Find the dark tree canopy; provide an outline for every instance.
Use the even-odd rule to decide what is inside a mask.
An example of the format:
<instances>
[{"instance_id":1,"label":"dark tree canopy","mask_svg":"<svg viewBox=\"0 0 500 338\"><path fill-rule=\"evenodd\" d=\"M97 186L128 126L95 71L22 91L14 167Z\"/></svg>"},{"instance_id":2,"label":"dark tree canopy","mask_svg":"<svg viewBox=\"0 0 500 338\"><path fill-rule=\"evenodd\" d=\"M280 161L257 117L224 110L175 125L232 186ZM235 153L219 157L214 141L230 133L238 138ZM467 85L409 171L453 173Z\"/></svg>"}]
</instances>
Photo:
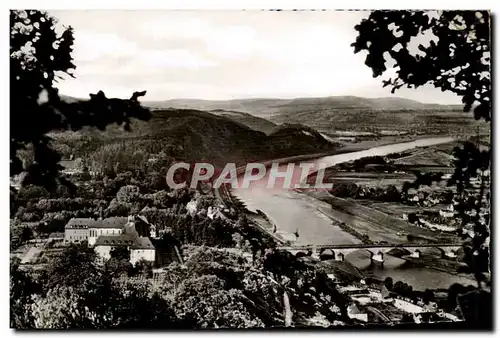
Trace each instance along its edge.
<instances>
[{"instance_id":1,"label":"dark tree canopy","mask_svg":"<svg viewBox=\"0 0 500 338\"><path fill-rule=\"evenodd\" d=\"M365 64L372 68L374 77L381 76L387 69L386 62L390 59L396 62L397 71L396 76L384 82L384 86L391 86L393 92L402 87L415 88L429 83L444 91L450 91L461 97L464 104L464 111L469 112L473 106L474 115L478 119L483 118L489 121L491 117L491 83L490 68L491 32L490 13L486 11L441 11L437 12L419 11L373 11L370 16L355 27L359 34L353 45L355 54L364 50L368 52ZM428 45L418 44L419 39L432 38Z\"/></svg>"},{"instance_id":2,"label":"dark tree canopy","mask_svg":"<svg viewBox=\"0 0 500 338\"><path fill-rule=\"evenodd\" d=\"M145 91L132 93L130 100L107 98L102 91L90 95L90 99L68 102L61 99L55 86L58 79L63 79L64 74L73 77L72 73L75 68L71 54L74 39L72 27L66 27L60 32L56 19L44 12L33 10L18 10L10 12L10 142L11 146L10 165L11 176L27 171L27 183L54 187L57 181L63 181L59 176L60 165L58 165L61 156L51 148L51 139L47 133L68 130L78 131L85 126L93 126L102 130L112 122L123 126L125 130L130 130L130 118L150 119L150 111L139 104L138 97L146 95ZM28 148L33 150L33 161L25 169L17 151Z\"/></svg>"}]
</instances>

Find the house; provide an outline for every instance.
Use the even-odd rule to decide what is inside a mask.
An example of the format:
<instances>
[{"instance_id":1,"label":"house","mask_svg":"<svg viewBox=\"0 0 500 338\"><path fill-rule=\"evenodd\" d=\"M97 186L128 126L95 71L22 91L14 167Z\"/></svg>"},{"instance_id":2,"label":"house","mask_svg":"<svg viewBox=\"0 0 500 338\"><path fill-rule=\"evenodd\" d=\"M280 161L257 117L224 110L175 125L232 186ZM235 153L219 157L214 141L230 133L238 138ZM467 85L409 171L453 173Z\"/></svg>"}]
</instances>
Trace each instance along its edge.
<instances>
[{"instance_id":1,"label":"house","mask_svg":"<svg viewBox=\"0 0 500 338\"><path fill-rule=\"evenodd\" d=\"M146 217L142 216L136 217L131 216L127 217L114 217L97 220L93 225L89 227L89 246L93 246L95 250L102 259L106 260L110 258L111 250L118 247L126 247L130 253L130 262L135 265L139 261L143 259L150 262L155 262L156 258L156 250L150 239L151 226Z\"/></svg>"},{"instance_id":2,"label":"house","mask_svg":"<svg viewBox=\"0 0 500 338\"><path fill-rule=\"evenodd\" d=\"M436 302L430 301L429 303L424 305L424 310L427 312L437 312L438 310L438 306Z\"/></svg>"},{"instance_id":3,"label":"house","mask_svg":"<svg viewBox=\"0 0 500 338\"><path fill-rule=\"evenodd\" d=\"M125 233L118 235L102 235L97 238L94 248L99 257L105 260L109 259L111 256L111 252L115 247L124 247L130 250L130 263L134 265L141 260L145 260L154 263L156 253L155 248L148 237L138 237L132 233Z\"/></svg>"},{"instance_id":4,"label":"house","mask_svg":"<svg viewBox=\"0 0 500 338\"><path fill-rule=\"evenodd\" d=\"M111 257L110 253L113 248L124 247L128 248L134 245L135 240L135 236L132 234L120 234L118 235L102 235L97 238L94 245L94 248L99 257L105 260L109 259Z\"/></svg>"},{"instance_id":5,"label":"house","mask_svg":"<svg viewBox=\"0 0 500 338\"><path fill-rule=\"evenodd\" d=\"M419 258L421 253L422 252L418 249L417 249L411 253L411 257L415 258Z\"/></svg>"},{"instance_id":6,"label":"house","mask_svg":"<svg viewBox=\"0 0 500 338\"><path fill-rule=\"evenodd\" d=\"M450 218L455 216L453 215L455 215L453 211L441 210L440 209L439 213L441 217Z\"/></svg>"},{"instance_id":7,"label":"house","mask_svg":"<svg viewBox=\"0 0 500 338\"><path fill-rule=\"evenodd\" d=\"M348 308L347 311L349 318L354 319L356 319L364 322L368 322L368 314L366 313L362 313L356 305L356 304L352 303Z\"/></svg>"},{"instance_id":8,"label":"house","mask_svg":"<svg viewBox=\"0 0 500 338\"><path fill-rule=\"evenodd\" d=\"M89 229L95 224L95 220L91 218L71 218L65 227L64 240L65 243L76 243L88 240L89 236Z\"/></svg>"},{"instance_id":9,"label":"house","mask_svg":"<svg viewBox=\"0 0 500 338\"><path fill-rule=\"evenodd\" d=\"M384 286L386 285L382 286L381 291L380 289L381 296L383 300L392 300L392 297L386 286Z\"/></svg>"},{"instance_id":10,"label":"house","mask_svg":"<svg viewBox=\"0 0 500 338\"><path fill-rule=\"evenodd\" d=\"M405 312L416 314L418 314L424 312L423 308L413 303L412 302L411 300L403 298L404 297L398 297L394 299L394 301L393 305L397 308Z\"/></svg>"},{"instance_id":11,"label":"house","mask_svg":"<svg viewBox=\"0 0 500 338\"><path fill-rule=\"evenodd\" d=\"M148 237L137 237L134 242L130 249L130 263L134 265L140 260L144 260L150 262L155 262L155 248Z\"/></svg>"},{"instance_id":12,"label":"house","mask_svg":"<svg viewBox=\"0 0 500 338\"><path fill-rule=\"evenodd\" d=\"M341 252L339 252L336 256L335 260L340 261L344 261L344 254Z\"/></svg>"},{"instance_id":13,"label":"house","mask_svg":"<svg viewBox=\"0 0 500 338\"><path fill-rule=\"evenodd\" d=\"M119 235L123 233L123 229L128 222L133 220L131 218L123 217L113 217L109 218L96 220L89 228L88 241L89 246L95 245L97 238L102 235L107 236Z\"/></svg>"}]
</instances>

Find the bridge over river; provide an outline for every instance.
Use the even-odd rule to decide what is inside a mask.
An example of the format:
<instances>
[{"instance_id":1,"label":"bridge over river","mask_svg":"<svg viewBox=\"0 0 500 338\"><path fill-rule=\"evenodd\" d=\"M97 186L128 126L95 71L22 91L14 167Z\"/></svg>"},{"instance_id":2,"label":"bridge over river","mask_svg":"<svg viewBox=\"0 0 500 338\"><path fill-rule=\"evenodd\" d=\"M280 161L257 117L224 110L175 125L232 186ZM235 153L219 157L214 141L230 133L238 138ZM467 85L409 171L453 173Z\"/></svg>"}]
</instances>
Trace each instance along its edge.
<instances>
[{"instance_id":1,"label":"bridge over river","mask_svg":"<svg viewBox=\"0 0 500 338\"><path fill-rule=\"evenodd\" d=\"M332 255L334 259L341 260L350 253L361 250L368 250L371 254L372 261L384 262L384 254L394 249L401 249L405 251L405 254L415 257L419 257L421 251L425 249L434 248L438 249L441 253L442 256L454 257L461 246L458 244L440 244L434 243L430 244L408 243L403 244L349 244L319 245L289 246L281 246L277 249L288 251L295 255L305 255L318 256L322 254L327 254Z\"/></svg>"}]
</instances>

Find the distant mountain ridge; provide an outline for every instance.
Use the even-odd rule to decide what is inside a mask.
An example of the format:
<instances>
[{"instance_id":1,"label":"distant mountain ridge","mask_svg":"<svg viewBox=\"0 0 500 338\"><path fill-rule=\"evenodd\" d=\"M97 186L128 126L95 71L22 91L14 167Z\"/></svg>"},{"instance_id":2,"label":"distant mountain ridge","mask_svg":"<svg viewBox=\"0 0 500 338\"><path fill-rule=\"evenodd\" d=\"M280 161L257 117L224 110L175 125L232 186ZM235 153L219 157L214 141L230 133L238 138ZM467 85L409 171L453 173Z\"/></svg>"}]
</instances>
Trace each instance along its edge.
<instances>
[{"instance_id":1,"label":"distant mountain ridge","mask_svg":"<svg viewBox=\"0 0 500 338\"><path fill-rule=\"evenodd\" d=\"M143 105L155 109L166 109L170 108L183 109L190 109L210 111L222 110L246 113L258 116L268 116L278 114L289 108L293 107L297 108L306 106L319 108L348 109L389 110L413 110L424 109L455 110L463 108L461 105L449 104L425 103L414 100L398 97L389 97L371 98L352 96L329 96L327 97L303 97L287 99L275 98L256 98L221 100L189 99L173 99L161 101L142 101ZM70 96L60 95L64 100L72 102L79 99Z\"/></svg>"},{"instance_id":2,"label":"distant mountain ridge","mask_svg":"<svg viewBox=\"0 0 500 338\"><path fill-rule=\"evenodd\" d=\"M220 100L180 99L161 101L144 102L144 105L154 108L161 109L170 108L212 110L222 109L223 110L233 110L252 114L257 116L268 117L279 114L290 109L309 108L313 108L320 109L325 108L337 110L354 109L379 110L426 110L430 109L449 110L461 109L460 105L448 105L425 103L413 100L397 97L370 98L351 96L331 96L329 97L313 97L286 99L270 98Z\"/></svg>"}]
</instances>

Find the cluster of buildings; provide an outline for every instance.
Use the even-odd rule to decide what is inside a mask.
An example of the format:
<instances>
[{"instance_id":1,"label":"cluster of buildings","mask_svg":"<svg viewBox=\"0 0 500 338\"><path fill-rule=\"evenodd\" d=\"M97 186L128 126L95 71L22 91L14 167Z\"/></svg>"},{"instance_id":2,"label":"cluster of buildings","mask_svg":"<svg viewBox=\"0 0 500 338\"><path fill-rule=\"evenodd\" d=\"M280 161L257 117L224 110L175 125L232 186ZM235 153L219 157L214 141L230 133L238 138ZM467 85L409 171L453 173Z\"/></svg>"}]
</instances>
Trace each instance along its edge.
<instances>
[{"instance_id":1,"label":"cluster of buildings","mask_svg":"<svg viewBox=\"0 0 500 338\"><path fill-rule=\"evenodd\" d=\"M156 251L151 239L156 237L156 227L148 222L144 216L129 216L127 217L112 217L103 219L83 218L72 218L65 227L64 239L65 243L78 243L87 242L89 246L94 248L98 255L103 259L109 259L111 251L116 248L123 247L127 248L130 253L130 263L135 264L141 260L155 262L156 258Z\"/></svg>"},{"instance_id":2,"label":"cluster of buildings","mask_svg":"<svg viewBox=\"0 0 500 338\"><path fill-rule=\"evenodd\" d=\"M426 304L421 300L414 300L389 292L385 285L380 288L369 286L361 282L359 285L350 285L338 288L340 292L350 297L352 302L347 310L349 317L362 322L374 322L379 321L389 323L397 323L402 321L406 318L411 318L416 323L422 322L424 316L434 318L434 321L461 321L458 317L440 310L435 302L429 302Z\"/></svg>"}]
</instances>

